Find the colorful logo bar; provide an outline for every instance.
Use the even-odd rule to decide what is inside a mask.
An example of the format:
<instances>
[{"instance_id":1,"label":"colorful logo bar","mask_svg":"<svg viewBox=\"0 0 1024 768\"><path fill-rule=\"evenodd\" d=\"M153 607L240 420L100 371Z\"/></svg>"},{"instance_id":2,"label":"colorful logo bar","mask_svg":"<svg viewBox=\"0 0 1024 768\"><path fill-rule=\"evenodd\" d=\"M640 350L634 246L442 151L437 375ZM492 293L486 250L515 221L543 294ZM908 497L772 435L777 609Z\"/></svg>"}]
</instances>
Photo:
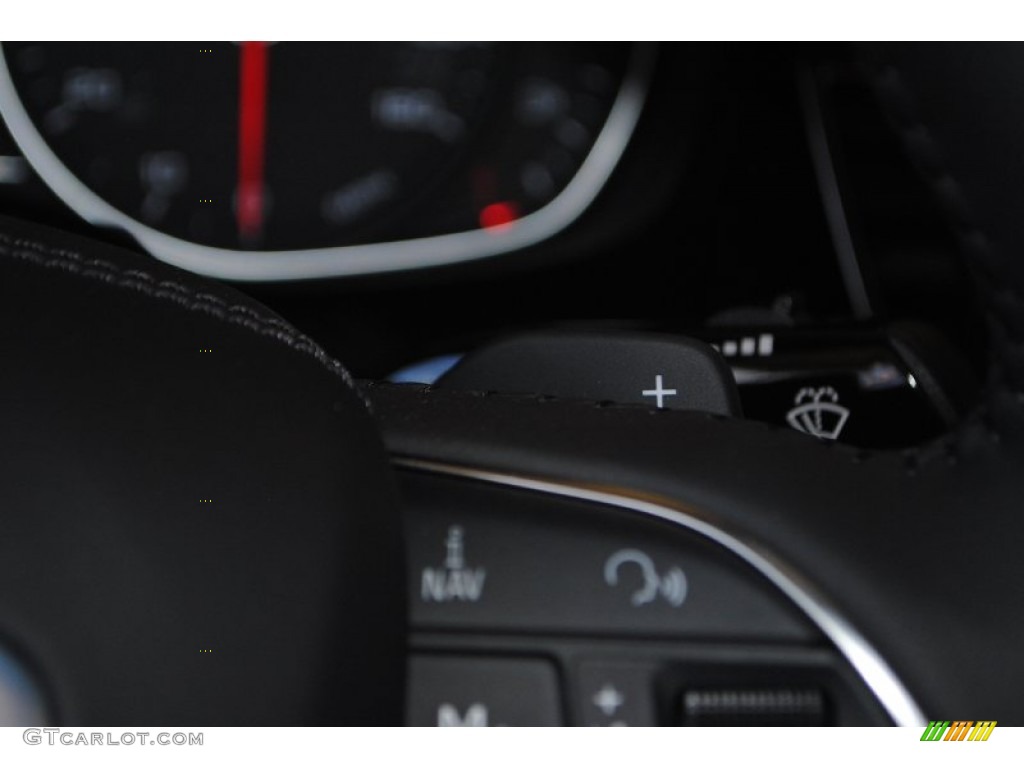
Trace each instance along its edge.
<instances>
[{"instance_id":1,"label":"colorful logo bar","mask_svg":"<svg viewBox=\"0 0 1024 768\"><path fill-rule=\"evenodd\" d=\"M922 741L987 741L998 721L930 721L920 739Z\"/></svg>"}]
</instances>

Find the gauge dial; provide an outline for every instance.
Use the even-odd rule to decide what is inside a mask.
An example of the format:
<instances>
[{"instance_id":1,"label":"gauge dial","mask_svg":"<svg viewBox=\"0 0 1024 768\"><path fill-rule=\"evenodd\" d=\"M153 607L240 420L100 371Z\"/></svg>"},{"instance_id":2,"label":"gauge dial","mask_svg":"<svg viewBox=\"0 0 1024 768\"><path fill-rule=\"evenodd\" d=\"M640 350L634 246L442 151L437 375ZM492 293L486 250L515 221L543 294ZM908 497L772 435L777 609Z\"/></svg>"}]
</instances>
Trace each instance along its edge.
<instances>
[{"instance_id":1,"label":"gauge dial","mask_svg":"<svg viewBox=\"0 0 1024 768\"><path fill-rule=\"evenodd\" d=\"M311 277L409 267L489 255L542 239L568 223L589 203L621 153L642 99L638 48L625 44L583 45L451 43L336 44L243 42L239 43L5 43L0 79L0 109L29 162L69 205L95 223L123 228L159 257L208 274L255 279ZM561 200L582 175L588 187Z\"/></svg>"}]
</instances>

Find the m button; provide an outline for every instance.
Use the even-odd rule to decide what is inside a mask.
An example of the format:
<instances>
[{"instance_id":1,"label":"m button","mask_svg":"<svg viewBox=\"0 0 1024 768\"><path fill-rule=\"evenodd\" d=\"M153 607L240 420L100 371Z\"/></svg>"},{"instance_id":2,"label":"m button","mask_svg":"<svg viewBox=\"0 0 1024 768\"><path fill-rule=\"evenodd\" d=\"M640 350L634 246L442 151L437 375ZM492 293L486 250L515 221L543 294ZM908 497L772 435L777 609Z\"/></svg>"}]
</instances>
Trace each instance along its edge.
<instances>
[{"instance_id":1,"label":"m button","mask_svg":"<svg viewBox=\"0 0 1024 768\"><path fill-rule=\"evenodd\" d=\"M450 727L535 726L562 726L561 705L555 669L551 663L539 659L437 656L414 656L410 662L407 717L408 725Z\"/></svg>"}]
</instances>

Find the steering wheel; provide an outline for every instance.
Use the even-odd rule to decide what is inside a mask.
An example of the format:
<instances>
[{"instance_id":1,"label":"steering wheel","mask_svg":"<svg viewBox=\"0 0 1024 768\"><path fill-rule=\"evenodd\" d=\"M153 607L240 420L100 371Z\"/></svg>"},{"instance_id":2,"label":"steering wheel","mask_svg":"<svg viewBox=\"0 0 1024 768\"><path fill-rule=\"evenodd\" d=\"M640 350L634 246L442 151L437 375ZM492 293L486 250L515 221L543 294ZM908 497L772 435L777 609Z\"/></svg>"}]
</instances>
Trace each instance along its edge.
<instances>
[{"instance_id":1,"label":"steering wheel","mask_svg":"<svg viewBox=\"0 0 1024 768\"><path fill-rule=\"evenodd\" d=\"M922 724L935 717L1024 721L1017 683L1022 677L1024 542L1024 260L1024 156L1019 135L1024 48L960 45L869 48L883 103L961 233L992 320L992 369L984 400L950 435L908 451L870 453L762 424L707 413L406 385L354 383L340 364L282 319L238 292L117 248L12 219L0 219L0 347L6 356L0 396L4 536L0 537L0 641L42 692L48 720L62 724L349 724L415 722L474 725L517 720L516 703L460 691L475 681L548 698L532 708L551 721L624 718L634 692L651 689L652 708L700 723L722 715L818 721Z\"/></svg>"}]
</instances>

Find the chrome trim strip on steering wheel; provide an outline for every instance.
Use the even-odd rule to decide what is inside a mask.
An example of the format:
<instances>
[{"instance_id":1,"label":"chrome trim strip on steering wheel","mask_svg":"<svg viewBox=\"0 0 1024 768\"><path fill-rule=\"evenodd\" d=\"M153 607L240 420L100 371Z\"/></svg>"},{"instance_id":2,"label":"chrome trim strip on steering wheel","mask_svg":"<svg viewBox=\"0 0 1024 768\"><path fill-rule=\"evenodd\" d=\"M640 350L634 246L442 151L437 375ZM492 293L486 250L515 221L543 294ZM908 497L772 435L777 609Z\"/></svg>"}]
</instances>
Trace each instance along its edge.
<instances>
[{"instance_id":1,"label":"chrome trim strip on steering wheel","mask_svg":"<svg viewBox=\"0 0 1024 768\"><path fill-rule=\"evenodd\" d=\"M807 579L756 543L744 540L738 534L727 531L704 512L674 502L635 497L624 489L608 489L408 457L394 457L393 462L397 467L537 492L615 507L682 527L720 545L746 562L784 593L820 630L835 646L876 698L896 726L924 727L928 721L911 694L883 658L870 644Z\"/></svg>"}]
</instances>

